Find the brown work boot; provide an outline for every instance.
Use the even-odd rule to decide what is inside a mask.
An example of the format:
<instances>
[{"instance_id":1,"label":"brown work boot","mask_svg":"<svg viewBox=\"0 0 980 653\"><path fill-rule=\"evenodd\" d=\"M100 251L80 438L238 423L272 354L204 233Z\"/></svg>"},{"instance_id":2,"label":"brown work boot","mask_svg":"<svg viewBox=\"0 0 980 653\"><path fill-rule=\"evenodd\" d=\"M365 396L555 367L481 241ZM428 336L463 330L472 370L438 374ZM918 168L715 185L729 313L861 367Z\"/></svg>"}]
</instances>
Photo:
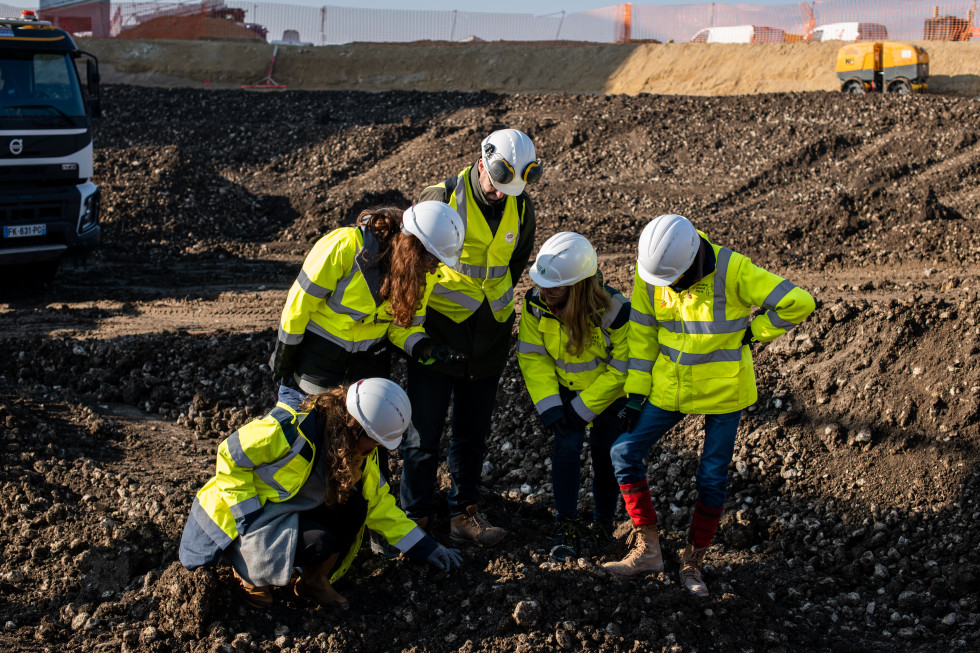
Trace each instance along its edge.
<instances>
[{"instance_id":1,"label":"brown work boot","mask_svg":"<svg viewBox=\"0 0 980 653\"><path fill-rule=\"evenodd\" d=\"M294 593L299 597L311 600L326 608L332 608L336 607L345 610L349 609L349 601L333 589L329 581L330 575L339 554L333 554L330 558L316 565L309 567L304 567L301 575L294 585Z\"/></svg>"},{"instance_id":2,"label":"brown work boot","mask_svg":"<svg viewBox=\"0 0 980 653\"><path fill-rule=\"evenodd\" d=\"M492 526L484 515L478 511L478 506L474 504L466 507L466 512L452 517L450 537L452 541L457 543L466 542L474 542L481 546L493 546L499 543L506 534L506 529Z\"/></svg>"},{"instance_id":3,"label":"brown work boot","mask_svg":"<svg viewBox=\"0 0 980 653\"><path fill-rule=\"evenodd\" d=\"M273 598L271 590L271 586L256 586L249 583L241 577L237 571L233 568L234 575L240 582L242 589L243 598L247 604L256 609L268 609L273 603Z\"/></svg>"},{"instance_id":4,"label":"brown work boot","mask_svg":"<svg viewBox=\"0 0 980 653\"><path fill-rule=\"evenodd\" d=\"M680 582L691 592L697 596L705 597L709 595L708 587L702 578L702 570L708 546L695 548L692 544L688 544L681 554L681 559Z\"/></svg>"},{"instance_id":5,"label":"brown work boot","mask_svg":"<svg viewBox=\"0 0 980 653\"><path fill-rule=\"evenodd\" d=\"M623 560L603 563L604 569L612 574L623 577L633 577L647 573L662 573L664 565L660 546L657 525L635 527L627 540L628 553Z\"/></svg>"}]
</instances>

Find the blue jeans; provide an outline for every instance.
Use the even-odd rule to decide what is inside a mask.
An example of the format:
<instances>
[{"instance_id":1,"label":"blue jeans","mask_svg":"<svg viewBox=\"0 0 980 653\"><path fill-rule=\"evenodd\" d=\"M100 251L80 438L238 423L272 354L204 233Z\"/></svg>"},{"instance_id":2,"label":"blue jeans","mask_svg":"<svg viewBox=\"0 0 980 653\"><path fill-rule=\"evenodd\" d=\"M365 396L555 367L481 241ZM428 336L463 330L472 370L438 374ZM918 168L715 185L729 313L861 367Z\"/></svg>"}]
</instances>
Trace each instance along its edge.
<instances>
[{"instance_id":1,"label":"blue jeans","mask_svg":"<svg viewBox=\"0 0 980 653\"><path fill-rule=\"evenodd\" d=\"M704 443L696 478L698 500L705 506L711 508L722 508L726 497L729 465L732 460L741 411L705 416ZM649 403L644 405L634 430L623 434L612 447L611 456L618 484L625 485L646 480L646 469L644 459L651 449L668 431L685 417L684 413L664 410Z\"/></svg>"},{"instance_id":2,"label":"blue jeans","mask_svg":"<svg viewBox=\"0 0 980 653\"><path fill-rule=\"evenodd\" d=\"M625 397L613 403L594 420L589 435L592 461L593 481L593 499L594 505L593 518L598 521L611 522L614 518L617 501L620 495L610 456L610 448L621 433L620 422L616 416L619 410L627 402ZM585 436L585 429L570 429L562 421L553 426L554 442L552 461L552 484L557 515L558 519L576 519L578 515L578 494L580 485L581 459ZM566 403L576 396L573 391L561 388L562 401Z\"/></svg>"},{"instance_id":3,"label":"blue jeans","mask_svg":"<svg viewBox=\"0 0 980 653\"><path fill-rule=\"evenodd\" d=\"M479 503L482 470L500 374L471 381L455 378L432 370L421 364L410 362L408 366L407 391L412 407L412 424L403 443L403 468L400 488L401 508L413 519L432 516L441 438L450 404L452 408L448 461L451 480L448 502L452 516L464 513L467 506Z\"/></svg>"}]
</instances>

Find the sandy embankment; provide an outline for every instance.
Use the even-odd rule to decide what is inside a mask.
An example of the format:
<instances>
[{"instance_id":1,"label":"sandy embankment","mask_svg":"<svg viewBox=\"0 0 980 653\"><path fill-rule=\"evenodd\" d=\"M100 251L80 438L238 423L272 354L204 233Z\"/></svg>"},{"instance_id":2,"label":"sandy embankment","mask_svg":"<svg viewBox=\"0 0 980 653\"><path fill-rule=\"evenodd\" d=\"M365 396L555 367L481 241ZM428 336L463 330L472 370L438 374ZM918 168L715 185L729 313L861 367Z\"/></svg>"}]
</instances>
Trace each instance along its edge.
<instances>
[{"instance_id":1,"label":"sandy embankment","mask_svg":"<svg viewBox=\"0 0 980 653\"><path fill-rule=\"evenodd\" d=\"M840 42L819 43L726 45L704 44L555 45L495 44L356 44L323 47L281 46L272 77L292 89L464 91L490 90L505 93L592 93L716 95L825 90L836 90L835 58ZM259 82L267 75L273 45L246 42L80 39L82 47L98 55L102 63L105 82L161 86L197 86L232 87ZM930 53L930 92L980 98L980 42L918 42Z\"/></svg>"}]
</instances>

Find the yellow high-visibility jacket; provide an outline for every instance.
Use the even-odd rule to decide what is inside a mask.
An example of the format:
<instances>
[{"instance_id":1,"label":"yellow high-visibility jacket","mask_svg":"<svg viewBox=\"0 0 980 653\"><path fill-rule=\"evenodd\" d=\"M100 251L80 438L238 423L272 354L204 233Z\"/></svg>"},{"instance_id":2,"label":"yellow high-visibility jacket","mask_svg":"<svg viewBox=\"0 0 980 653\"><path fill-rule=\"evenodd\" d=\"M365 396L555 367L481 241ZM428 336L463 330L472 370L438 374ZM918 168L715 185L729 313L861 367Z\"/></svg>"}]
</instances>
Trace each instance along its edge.
<instances>
[{"instance_id":1,"label":"yellow high-visibility jacket","mask_svg":"<svg viewBox=\"0 0 980 653\"><path fill-rule=\"evenodd\" d=\"M421 303L416 308L411 327L393 325L389 301L378 297L381 285L380 272L372 263L380 248L372 233L361 227L342 227L331 232L319 239L305 260L300 273L290 289L281 317L278 340L285 345L296 345L308 338L322 338L351 353L366 351L382 343L386 338L411 356L415 355L414 348L426 335L423 327L427 302L435 286L442 278L443 264L432 274L426 275L426 285Z\"/></svg>"},{"instance_id":2,"label":"yellow high-visibility jacket","mask_svg":"<svg viewBox=\"0 0 980 653\"><path fill-rule=\"evenodd\" d=\"M504 323L514 313L514 286L509 266L519 235L522 218L518 208L518 198L510 196L506 197L503 215L496 232L492 233L473 195L470 186L470 166L458 174L456 188L447 201L459 214L466 225L466 233L460 261L452 268L444 268L443 278L435 287L429 300L429 306L460 324L475 312L486 298L497 322Z\"/></svg>"},{"instance_id":3,"label":"yellow high-visibility jacket","mask_svg":"<svg viewBox=\"0 0 980 653\"><path fill-rule=\"evenodd\" d=\"M543 415L548 409L563 406L558 390L560 386L576 391L577 395L570 404L582 420L590 422L624 393L623 389L627 373L628 347L627 337L630 313L630 303L624 296L606 285L611 301L611 309L604 314L602 324L592 328L588 343L580 355L574 356L567 351L568 336L565 328L540 296L540 288L532 287L525 296L521 313L517 347L517 356L529 395L539 414Z\"/></svg>"},{"instance_id":4,"label":"yellow high-visibility jacket","mask_svg":"<svg viewBox=\"0 0 980 653\"><path fill-rule=\"evenodd\" d=\"M662 409L692 414L721 414L743 409L758 400L750 346L741 344L747 328L756 342L769 342L800 324L816 307L810 294L790 282L755 265L745 256L712 244L715 256L715 270L680 295L667 287L649 286L635 274L629 335L629 369L625 389L626 393L647 396L650 402ZM757 305L766 311L751 320L751 310Z\"/></svg>"},{"instance_id":5,"label":"yellow high-visibility jacket","mask_svg":"<svg viewBox=\"0 0 980 653\"><path fill-rule=\"evenodd\" d=\"M322 438L313 414L299 411L292 405L302 400L302 394L288 388L281 388L278 405L266 416L246 424L219 445L216 463L216 473L196 495L181 542L180 560L189 570L211 562L239 536L239 531L260 514L267 501L284 502L295 496L309 478L317 446L321 444ZM435 546L420 528L397 506L379 469L377 449L365 460L361 483L361 492L368 505L366 519L352 545L332 577L334 581L346 572L359 549L365 526L381 534L393 546L404 554L421 542L418 553L427 553Z\"/></svg>"}]
</instances>

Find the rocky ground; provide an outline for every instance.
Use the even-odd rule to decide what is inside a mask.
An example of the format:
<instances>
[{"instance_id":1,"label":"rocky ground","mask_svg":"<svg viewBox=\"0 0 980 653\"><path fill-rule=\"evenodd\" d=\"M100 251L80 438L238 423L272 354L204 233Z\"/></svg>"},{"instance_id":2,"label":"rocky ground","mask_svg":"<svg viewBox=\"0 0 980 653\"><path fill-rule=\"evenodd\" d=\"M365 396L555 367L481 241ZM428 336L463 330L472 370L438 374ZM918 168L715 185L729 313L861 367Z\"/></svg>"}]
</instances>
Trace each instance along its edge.
<instances>
[{"instance_id":1,"label":"rocky ground","mask_svg":"<svg viewBox=\"0 0 980 653\"><path fill-rule=\"evenodd\" d=\"M11 651L605 650L975 650L980 647L978 598L980 353L978 237L980 142L976 100L944 97L848 97L823 92L711 98L427 93L289 92L277 94L109 86L106 116L96 129L96 175L103 190L104 244L84 265L63 265L53 288L28 289L12 271L0 307L0 548L0 649ZM243 606L228 567L186 572L176 560L177 543L193 494L210 474L217 445L229 431L269 408L275 394L266 363L286 289L316 237L375 204L408 205L421 189L475 161L478 141L491 130L509 125L531 133L547 173L534 192L539 244L558 230L578 230L596 243L607 280L629 293L636 238L646 221L666 211L685 214L711 237L809 290L817 299L817 312L792 335L755 350L761 399L743 417L722 525L708 562L709 600L692 599L676 582L677 558L693 503L700 423L692 417L649 454L649 477L665 533L666 575L629 582L609 578L595 563L620 552L590 552L564 566L548 562L545 533L550 526L550 448L512 359L502 380L484 477L487 513L512 533L498 549L463 549L465 566L451 575L365 552L339 587L355 607L342 615L315 609L279 589L275 608L261 614ZM432 532L448 542L446 518ZM582 511L591 508L584 478Z\"/></svg>"}]
</instances>

